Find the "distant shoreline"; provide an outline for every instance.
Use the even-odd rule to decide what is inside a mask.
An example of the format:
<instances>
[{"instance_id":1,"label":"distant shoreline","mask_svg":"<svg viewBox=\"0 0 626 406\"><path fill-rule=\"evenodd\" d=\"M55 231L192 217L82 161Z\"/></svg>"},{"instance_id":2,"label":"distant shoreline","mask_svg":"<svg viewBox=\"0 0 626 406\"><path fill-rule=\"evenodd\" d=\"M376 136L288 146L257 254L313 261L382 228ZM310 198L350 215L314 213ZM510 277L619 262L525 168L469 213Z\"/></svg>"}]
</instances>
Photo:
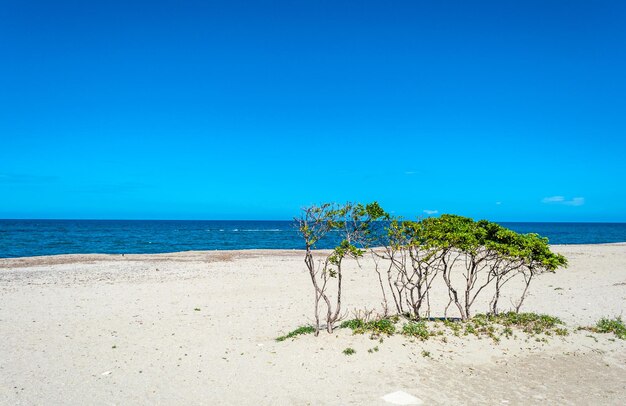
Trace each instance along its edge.
<instances>
[{"instance_id":1,"label":"distant shoreline","mask_svg":"<svg viewBox=\"0 0 626 406\"><path fill-rule=\"evenodd\" d=\"M268 248L258 249L252 248L249 249L193 250L154 253L78 253L43 255L37 255L17 257L0 257L0 269L8 268L7 263L16 262L18 267L80 262L89 261L103 261L112 260L121 261L126 260L133 261L157 259L172 261L188 259L192 258L195 260L202 256L208 256L209 259L222 255L226 255L240 257L252 257L261 255L276 256L294 256L304 254L304 249L286 249L280 248L274 249ZM551 244L552 247L579 247L583 248L587 246L591 247L602 246L622 246L626 245L626 241L622 242L601 243L589 244ZM328 249L320 249L316 251L328 251ZM34 262L40 262L40 264L34 264Z\"/></svg>"}]
</instances>

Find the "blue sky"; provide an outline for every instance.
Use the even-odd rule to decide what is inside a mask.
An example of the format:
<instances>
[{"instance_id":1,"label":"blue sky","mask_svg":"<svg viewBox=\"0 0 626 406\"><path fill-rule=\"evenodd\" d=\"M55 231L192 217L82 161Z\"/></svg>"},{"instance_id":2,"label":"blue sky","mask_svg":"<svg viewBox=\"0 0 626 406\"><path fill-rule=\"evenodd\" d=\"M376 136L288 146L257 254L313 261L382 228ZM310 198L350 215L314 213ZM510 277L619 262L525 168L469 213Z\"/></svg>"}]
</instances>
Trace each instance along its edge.
<instances>
[{"instance_id":1,"label":"blue sky","mask_svg":"<svg viewBox=\"0 0 626 406\"><path fill-rule=\"evenodd\" d=\"M0 16L0 218L229 219L290 219L303 205L327 201L378 201L389 210L408 217L446 212L503 221L626 221L626 2L582 1L459 2L433 1L145 2L22 1L1 1Z\"/></svg>"}]
</instances>

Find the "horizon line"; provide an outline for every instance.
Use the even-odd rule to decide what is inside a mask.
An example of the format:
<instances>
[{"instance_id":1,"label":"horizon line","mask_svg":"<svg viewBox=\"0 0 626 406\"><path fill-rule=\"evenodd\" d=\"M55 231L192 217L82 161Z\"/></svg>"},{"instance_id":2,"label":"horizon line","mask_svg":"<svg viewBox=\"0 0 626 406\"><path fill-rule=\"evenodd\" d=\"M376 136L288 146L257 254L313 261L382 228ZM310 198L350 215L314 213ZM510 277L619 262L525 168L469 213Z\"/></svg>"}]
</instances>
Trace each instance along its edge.
<instances>
[{"instance_id":1,"label":"horizon line","mask_svg":"<svg viewBox=\"0 0 626 406\"><path fill-rule=\"evenodd\" d=\"M193 221L236 222L250 221L267 222L291 222L295 220L295 218L289 219L152 219L148 218L144 219L115 219L81 218L0 218L0 221L165 221L187 221L191 222ZM488 220L497 223L560 223L587 224L626 224L626 221L540 221L534 220L530 221L510 220ZM439 216L431 216L435 218Z\"/></svg>"}]
</instances>

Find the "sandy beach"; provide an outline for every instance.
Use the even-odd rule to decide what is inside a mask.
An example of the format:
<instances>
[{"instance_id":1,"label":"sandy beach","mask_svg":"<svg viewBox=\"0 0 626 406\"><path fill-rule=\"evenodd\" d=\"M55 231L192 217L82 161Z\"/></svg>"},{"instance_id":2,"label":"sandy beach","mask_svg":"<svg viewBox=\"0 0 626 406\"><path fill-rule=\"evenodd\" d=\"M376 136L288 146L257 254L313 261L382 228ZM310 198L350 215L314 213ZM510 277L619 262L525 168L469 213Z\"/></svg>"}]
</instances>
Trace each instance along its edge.
<instances>
[{"instance_id":1,"label":"sandy beach","mask_svg":"<svg viewBox=\"0 0 626 406\"><path fill-rule=\"evenodd\" d=\"M0 260L0 405L104 405L155 404L302 405L333 404L384 405L383 395L401 390L421 399L426 404L456 404L523 405L534 404L619 405L626 399L626 342L611 335L574 330L579 326L593 325L600 317L617 317L626 311L626 244L553 246L570 260L569 268L541 276L535 282L522 310L560 316L571 332L567 337L551 337L547 343L522 336L495 342L470 336L420 342L398 335L379 342L342 328L333 334L308 335L277 343L274 338L312 321L312 290L301 251L252 251L191 252L151 255L71 255ZM380 309L380 297L371 261L365 260L361 269L351 262L346 272L345 308L349 315L354 309ZM349 346L357 353L348 357L341 352ZM478 304L477 311L486 312L486 306ZM378 352L367 352L376 345Z\"/></svg>"}]
</instances>

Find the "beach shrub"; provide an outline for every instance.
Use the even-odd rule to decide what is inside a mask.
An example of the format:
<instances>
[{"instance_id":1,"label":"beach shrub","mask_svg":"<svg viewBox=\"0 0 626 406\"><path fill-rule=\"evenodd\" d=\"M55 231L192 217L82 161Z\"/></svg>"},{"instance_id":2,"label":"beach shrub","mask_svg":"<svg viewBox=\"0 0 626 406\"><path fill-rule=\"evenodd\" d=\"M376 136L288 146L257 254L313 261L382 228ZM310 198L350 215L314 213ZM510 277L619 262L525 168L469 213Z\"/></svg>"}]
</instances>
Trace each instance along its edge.
<instances>
[{"instance_id":1,"label":"beach shrub","mask_svg":"<svg viewBox=\"0 0 626 406\"><path fill-rule=\"evenodd\" d=\"M471 319L474 305L479 296L491 291L490 313L497 316L503 287L516 277L523 279L523 284L513 305L515 313L519 313L531 283L537 275L567 266L565 256L551 252L547 239L535 234L519 234L496 223L449 214L413 221L392 217L375 202L366 205L349 203L340 205L330 203L304 208L301 217L296 220L306 248L304 260L314 288L314 329L317 336L323 320L328 333L332 332L340 317L342 304L344 259L350 258L358 260L369 250L373 259L383 302L383 315L376 321L357 319L348 322L354 331L369 331L376 334L389 334L394 323L387 324L390 314L401 315L415 321L431 317L431 289L435 279L441 277L447 289L448 301L443 310L443 318L447 320L450 307L455 308L463 322ZM338 242L333 250L322 251L314 250L321 240ZM480 330L479 318L465 328L466 332ZM391 299L396 312L390 311Z\"/></svg>"},{"instance_id":2,"label":"beach shrub","mask_svg":"<svg viewBox=\"0 0 626 406\"><path fill-rule=\"evenodd\" d=\"M460 216L445 214L438 218L428 218L421 221L420 236L423 246L436 252L441 252L442 258L440 265L440 272L448 290L449 301L444 312L444 317L450 305L455 304L463 321L471 317L471 307L478 295L492 280L488 277L481 285L476 285L478 278L489 266L489 261L492 257L492 253L485 247L483 229L472 219ZM460 289L454 285L452 281L453 272L459 272L459 267L454 266L464 264L462 275L465 282Z\"/></svg>"},{"instance_id":3,"label":"beach shrub","mask_svg":"<svg viewBox=\"0 0 626 406\"><path fill-rule=\"evenodd\" d=\"M509 263L509 272L515 272L523 277L524 283L524 287L518 300L515 306L515 311L519 313L521 307L527 295L530 284L535 276L539 275L546 272L555 272L558 267L567 267L567 260L563 255L554 253L550 250L547 238L538 236L538 234L530 233L529 234L517 235L514 243L504 243L496 242L503 253L499 256ZM496 308L493 313L498 313Z\"/></svg>"},{"instance_id":4,"label":"beach shrub","mask_svg":"<svg viewBox=\"0 0 626 406\"><path fill-rule=\"evenodd\" d=\"M378 204L374 202L366 205L347 203L343 205L328 203L318 206L314 205L303 209L300 217L296 219L300 234L304 240L306 251L304 260L314 288L314 303L315 335L319 335L320 325L321 308L325 305L326 311L324 316L328 333L332 333L336 322L340 319L343 282L343 261L347 258L357 259L363 256L372 232L371 229L372 223L379 219L384 213ZM339 244L329 252L313 251L319 242L330 237L340 240ZM334 290L331 294L331 284Z\"/></svg>"},{"instance_id":5,"label":"beach shrub","mask_svg":"<svg viewBox=\"0 0 626 406\"><path fill-rule=\"evenodd\" d=\"M375 258L387 261L386 281L398 314L408 314L413 320L431 316L430 301L430 290L436 276L441 275L447 289L449 301L444 310L445 318L450 306L454 305L463 321L472 317L472 307L481 293L493 285L493 294L490 304L491 313L498 314L498 304L503 286L516 276L524 278L524 287L515 305L515 310L519 312L533 278L540 273L551 271L568 264L564 256L550 252L548 240L535 234L520 234L487 220L475 221L467 217L445 214L437 218L427 218L417 222L392 219L387 223L384 250L372 250ZM375 268L383 294L384 304L386 300L380 261L375 261Z\"/></svg>"},{"instance_id":6,"label":"beach shrub","mask_svg":"<svg viewBox=\"0 0 626 406\"><path fill-rule=\"evenodd\" d=\"M383 298L383 305L384 315L388 314L388 302L386 293L387 287L394 302L397 314L402 314L414 319L419 319L423 316L430 317L430 290L433 282L438 274L447 251L431 247L424 244L423 235L423 223L389 218L385 230L385 239L381 240L383 249L375 249L371 250ZM384 277L380 260L386 261L387 265Z\"/></svg>"},{"instance_id":7,"label":"beach shrub","mask_svg":"<svg viewBox=\"0 0 626 406\"><path fill-rule=\"evenodd\" d=\"M517 275L521 275L526 283L514 310L518 313L527 294L529 286L534 276L547 271L552 271L567 264L565 257L551 252L546 238L542 238L535 234L520 234L487 220L474 221L469 218L453 215L443 215L439 218L424 219L423 238L425 246L437 247L450 253L444 258L441 272L449 292L450 300L458 309L462 319L467 321L471 316L471 308L480 293L494 281L494 293L491 303L492 314L498 313L498 301L503 285ZM451 274L462 270L463 285L458 289L454 287ZM465 266L454 269L453 265L458 262Z\"/></svg>"}]
</instances>

